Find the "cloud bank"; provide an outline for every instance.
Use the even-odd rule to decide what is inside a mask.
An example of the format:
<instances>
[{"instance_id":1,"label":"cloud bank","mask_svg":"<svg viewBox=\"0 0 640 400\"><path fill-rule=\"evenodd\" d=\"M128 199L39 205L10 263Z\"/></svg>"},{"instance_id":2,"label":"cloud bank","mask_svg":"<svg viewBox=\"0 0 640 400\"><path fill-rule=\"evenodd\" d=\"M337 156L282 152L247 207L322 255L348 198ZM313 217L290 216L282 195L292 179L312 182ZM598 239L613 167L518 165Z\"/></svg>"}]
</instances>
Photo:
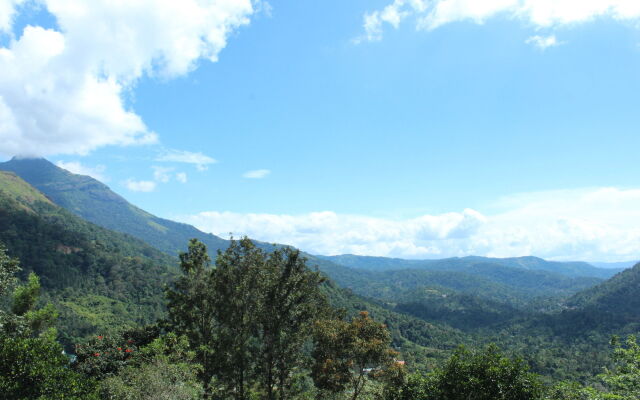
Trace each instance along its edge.
<instances>
[{"instance_id":1,"label":"cloud bank","mask_svg":"<svg viewBox=\"0 0 640 400\"><path fill-rule=\"evenodd\" d=\"M396 0L381 9L366 13L363 18L364 36L357 41L365 40L374 41L382 38L385 25L397 29L404 20L412 18L418 30L432 30L450 23L462 21L469 21L480 24L491 18L500 15L512 19L521 20L537 29L548 28L587 22L599 17L608 17L623 21L632 21L640 19L640 2L635 0L476 0Z\"/></svg>"},{"instance_id":2,"label":"cloud bank","mask_svg":"<svg viewBox=\"0 0 640 400\"><path fill-rule=\"evenodd\" d=\"M0 0L0 33L11 38L5 47L0 48L0 152L6 155L43 156L55 154L86 154L100 146L143 144L157 142L157 136L125 102L126 96L140 78L146 76L168 79L187 74L196 67L199 60L216 61L221 50L226 46L229 35L241 26L247 25L254 10L251 0L136 0L122 1L100 0L43 0L26 2L19 0ZM58 28L52 29L29 25L14 38L14 20L21 7L44 7L55 19Z\"/></svg>"},{"instance_id":3,"label":"cloud bank","mask_svg":"<svg viewBox=\"0 0 640 400\"><path fill-rule=\"evenodd\" d=\"M588 189L534 193L510 196L496 203L495 207L501 211L485 215L471 209L437 215L426 215L404 220L395 220L355 215L342 215L327 211L299 215L245 214L211 211L176 218L204 230L224 237L231 231L235 236L246 235L259 240L293 245L311 253L331 255L348 253L366 255L412 258L435 258L472 255L499 257L534 255L551 259L564 260L619 261L640 258L640 189L595 188Z\"/></svg>"},{"instance_id":4,"label":"cloud bank","mask_svg":"<svg viewBox=\"0 0 640 400\"><path fill-rule=\"evenodd\" d=\"M63 161L55 162L57 166L66 170L72 173L76 174L89 176L102 182L107 182L109 181L108 177L104 174L106 167L103 165L97 165L94 167L84 165L77 161L73 161L67 162Z\"/></svg>"}]
</instances>

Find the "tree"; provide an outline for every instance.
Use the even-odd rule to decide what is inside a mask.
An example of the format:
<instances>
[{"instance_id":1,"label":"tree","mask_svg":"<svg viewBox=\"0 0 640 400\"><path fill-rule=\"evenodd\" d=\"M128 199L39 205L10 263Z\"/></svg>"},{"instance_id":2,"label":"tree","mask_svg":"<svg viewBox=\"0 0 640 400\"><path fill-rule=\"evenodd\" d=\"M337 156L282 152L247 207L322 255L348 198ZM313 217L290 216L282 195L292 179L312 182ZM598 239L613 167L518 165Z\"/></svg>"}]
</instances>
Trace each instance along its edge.
<instances>
[{"instance_id":1,"label":"tree","mask_svg":"<svg viewBox=\"0 0 640 400\"><path fill-rule=\"evenodd\" d=\"M469 400L532 400L541 398L542 392L542 385L537 375L530 373L526 364L521 359L511 359L503 356L495 345L491 345L478 352L472 352L462 346L458 348L443 368L437 369L426 377L410 379L408 385L405 389L403 400Z\"/></svg>"},{"instance_id":2,"label":"tree","mask_svg":"<svg viewBox=\"0 0 640 400\"><path fill-rule=\"evenodd\" d=\"M351 399L356 400L360 395L369 379L384 371L394 364L394 358L398 354L389 348L391 340L389 332L384 325L374 321L366 311L362 311L359 315L350 322L339 320L327 320L317 322L314 334L314 342L312 376L315 384L318 389L334 393L342 392L349 389L351 393Z\"/></svg>"},{"instance_id":3,"label":"tree","mask_svg":"<svg viewBox=\"0 0 640 400\"><path fill-rule=\"evenodd\" d=\"M294 370L303 364L302 346L310 337L313 321L322 315L326 302L319 289L322 279L318 273L310 270L298 252L289 248L277 249L267 254L245 237L239 241L232 240L228 248L218 254L214 268L210 268L205 246L196 240L191 240L188 252L181 255L182 276L167 293L169 301L169 328L179 334L184 334L196 352L196 361L202 365L201 379L210 396L215 390L219 395L242 400L247 399L255 389L267 399L289 399Z\"/></svg>"},{"instance_id":4,"label":"tree","mask_svg":"<svg viewBox=\"0 0 640 400\"><path fill-rule=\"evenodd\" d=\"M604 370L606 371L600 376L611 393L613 394L612 399L628 400L640 398L640 347L635 336L631 335L627 339L623 345L616 336L610 342L614 346L613 357L613 368Z\"/></svg>"},{"instance_id":5,"label":"tree","mask_svg":"<svg viewBox=\"0 0 640 400\"><path fill-rule=\"evenodd\" d=\"M238 241L232 241L226 251L218 254L215 267L211 274L211 288L210 295L213 317L217 326L214 333L216 337L215 344L216 376L228 395L240 400L248 398L249 382L255 378L255 366L256 356L259 352L259 343L255 340L259 329L258 321L261 310L261 296L262 282L265 277L265 254L246 237Z\"/></svg>"},{"instance_id":6,"label":"tree","mask_svg":"<svg viewBox=\"0 0 640 400\"><path fill-rule=\"evenodd\" d=\"M44 337L32 338L0 336L0 392L5 400L32 399L74 399L81 400L94 398L94 383L69 368L69 359L63 354L61 346L50 338Z\"/></svg>"},{"instance_id":7,"label":"tree","mask_svg":"<svg viewBox=\"0 0 640 400\"><path fill-rule=\"evenodd\" d=\"M0 297L5 295L10 288L17 282L16 275L20 269L19 266L18 260L10 258L6 253L6 248L0 242Z\"/></svg>"},{"instance_id":8,"label":"tree","mask_svg":"<svg viewBox=\"0 0 640 400\"><path fill-rule=\"evenodd\" d=\"M189 244L187 252L179 255L181 269L183 273L174 283L172 288L166 290L166 295L168 302L168 326L176 333L186 336L196 353L196 360L202 367L199 377L207 390L215 372L214 348L217 337L214 332L218 325L214 316L211 298L211 279L210 260L205 245L193 238Z\"/></svg>"},{"instance_id":9,"label":"tree","mask_svg":"<svg viewBox=\"0 0 640 400\"><path fill-rule=\"evenodd\" d=\"M276 250L269 255L263 267L264 278L260 281L261 302L258 322L261 346L261 361L260 366L267 399L284 399L290 397L288 392L292 385L292 371L303 366L305 359L300 349L312 334L313 322L328 313L329 306L319 286L324 280L317 271L311 271L298 250L285 248Z\"/></svg>"},{"instance_id":10,"label":"tree","mask_svg":"<svg viewBox=\"0 0 640 400\"><path fill-rule=\"evenodd\" d=\"M107 378L101 382L100 389L103 398L114 399L141 400L190 400L200 399L203 393L203 388L197 379L198 365L193 363L195 354L188 349L188 342L185 337L178 337L173 332L152 341L142 348L126 367L120 370L118 374Z\"/></svg>"},{"instance_id":11,"label":"tree","mask_svg":"<svg viewBox=\"0 0 640 400\"><path fill-rule=\"evenodd\" d=\"M9 300L5 298L10 288L15 282L15 274L19 269L18 261L7 257L4 247L0 246L0 302L10 304L10 309L0 315L0 391L3 399L93 399L93 383L69 369L69 359L63 353L62 348L54 339L56 333L52 326L56 316L53 306L49 305L41 309L36 309L40 288L39 280L34 273L29 276L27 284L16 288Z\"/></svg>"}]
</instances>

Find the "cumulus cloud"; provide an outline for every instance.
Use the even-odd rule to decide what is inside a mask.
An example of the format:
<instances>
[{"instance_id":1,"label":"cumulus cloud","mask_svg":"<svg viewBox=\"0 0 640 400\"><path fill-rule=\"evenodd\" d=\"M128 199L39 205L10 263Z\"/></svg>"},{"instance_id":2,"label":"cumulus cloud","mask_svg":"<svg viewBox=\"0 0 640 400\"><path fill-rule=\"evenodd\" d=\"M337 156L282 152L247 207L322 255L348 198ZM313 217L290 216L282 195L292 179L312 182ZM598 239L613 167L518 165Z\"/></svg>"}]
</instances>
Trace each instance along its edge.
<instances>
[{"instance_id":1,"label":"cumulus cloud","mask_svg":"<svg viewBox=\"0 0 640 400\"><path fill-rule=\"evenodd\" d=\"M87 166L80 163L81 162L73 161L67 162L63 161L55 162L57 166L75 174L86 175L103 182L108 182L108 178L104 174L106 167L103 165L97 165L94 167Z\"/></svg>"},{"instance_id":2,"label":"cumulus cloud","mask_svg":"<svg viewBox=\"0 0 640 400\"><path fill-rule=\"evenodd\" d=\"M55 19L59 28L49 29L29 25L16 37L12 37L6 46L0 48L0 152L7 155L42 156L54 154L85 154L101 146L143 144L157 142L157 136L125 102L124 97L143 75L168 79L189 73L201 59L215 62L232 32L247 23L254 10L251 0L132 0L128 1L94 0L39 0L37 4L44 7ZM0 31L11 32L20 0L1 0L0 5Z\"/></svg>"},{"instance_id":3,"label":"cumulus cloud","mask_svg":"<svg viewBox=\"0 0 640 400\"><path fill-rule=\"evenodd\" d=\"M349 253L375 255L412 257L422 257L440 255L443 249L435 245L439 243L457 243L461 245L465 239L473 235L486 221L482 215L472 210L465 210L460 213L450 213L433 216L428 215L402 221L398 221L355 215L339 215L333 212L317 212L301 215L245 214L226 212L203 212L195 215L179 217L181 221L193 224L202 230L222 235L232 232L236 235L246 235L263 241L290 244L315 253L324 254L334 254Z\"/></svg>"},{"instance_id":4,"label":"cumulus cloud","mask_svg":"<svg viewBox=\"0 0 640 400\"><path fill-rule=\"evenodd\" d=\"M139 181L131 179L125 181L125 186L130 190L136 192L151 192L155 190L156 186L156 182L152 181L145 181L141 180Z\"/></svg>"},{"instance_id":5,"label":"cumulus cloud","mask_svg":"<svg viewBox=\"0 0 640 400\"><path fill-rule=\"evenodd\" d=\"M559 26L586 22L599 17L609 17L619 20L640 20L640 2L633 0L486 0L479 1L474 0L396 0L382 9L366 13L363 18L363 25L365 33L363 38L369 40L379 40L382 36L385 24L397 29L401 22L409 17L414 17L416 28L430 30L452 22L467 21L482 23L488 19L500 15L513 19L522 20L536 28L551 28Z\"/></svg>"},{"instance_id":6,"label":"cumulus cloud","mask_svg":"<svg viewBox=\"0 0 640 400\"><path fill-rule=\"evenodd\" d=\"M178 174L177 172L175 176L177 181L184 184L185 183L187 182L187 174L183 172L179 172Z\"/></svg>"},{"instance_id":7,"label":"cumulus cloud","mask_svg":"<svg viewBox=\"0 0 640 400\"><path fill-rule=\"evenodd\" d=\"M267 169L260 169L258 170L254 170L248 171L243 174L243 177L249 179L260 179L264 178L269 175L271 171Z\"/></svg>"},{"instance_id":8,"label":"cumulus cloud","mask_svg":"<svg viewBox=\"0 0 640 400\"><path fill-rule=\"evenodd\" d=\"M471 255L502 257L533 255L551 259L566 260L619 261L640 258L640 189L595 188L591 189L529 193L510 196L499 200L493 207L499 211L488 214L470 210L434 215L425 215L410 219L396 220L355 215L342 215L327 211L299 215L245 214L212 211L179 217L181 221L192 224L205 231L224 236L231 232L235 235L246 235L263 241L290 244L315 254L354 254L414 258L434 258Z\"/></svg>"},{"instance_id":9,"label":"cumulus cloud","mask_svg":"<svg viewBox=\"0 0 640 400\"><path fill-rule=\"evenodd\" d=\"M218 163L216 162L218 161L210 157L199 152L193 152L178 150L168 150L160 154L157 158L156 156L156 161L167 162L174 162L191 164L196 166L199 171L203 171L207 169L210 164Z\"/></svg>"},{"instance_id":10,"label":"cumulus cloud","mask_svg":"<svg viewBox=\"0 0 640 400\"><path fill-rule=\"evenodd\" d=\"M557 40L555 35L545 36L535 35L527 39L526 43L531 44L542 50L548 49L547 48L556 46L560 44Z\"/></svg>"}]
</instances>

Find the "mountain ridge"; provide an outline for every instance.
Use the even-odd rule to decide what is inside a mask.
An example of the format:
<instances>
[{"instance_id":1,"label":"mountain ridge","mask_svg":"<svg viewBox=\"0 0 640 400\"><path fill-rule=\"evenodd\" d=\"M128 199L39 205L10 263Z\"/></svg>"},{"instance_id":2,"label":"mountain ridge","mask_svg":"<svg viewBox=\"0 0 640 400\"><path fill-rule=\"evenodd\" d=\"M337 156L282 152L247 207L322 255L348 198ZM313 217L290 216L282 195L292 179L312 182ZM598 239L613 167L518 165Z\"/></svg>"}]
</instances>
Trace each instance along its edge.
<instances>
[{"instance_id":1,"label":"mountain ridge","mask_svg":"<svg viewBox=\"0 0 640 400\"><path fill-rule=\"evenodd\" d=\"M42 158L15 158L0 164L0 170L13 172L41 192L55 203L88 221L112 230L132 235L169 254L175 255L185 250L189 239L196 238L206 244L212 254L227 247L228 241L217 236L199 231L195 227L155 216L135 206L113 191L105 184L89 176L74 174Z\"/></svg>"}]
</instances>

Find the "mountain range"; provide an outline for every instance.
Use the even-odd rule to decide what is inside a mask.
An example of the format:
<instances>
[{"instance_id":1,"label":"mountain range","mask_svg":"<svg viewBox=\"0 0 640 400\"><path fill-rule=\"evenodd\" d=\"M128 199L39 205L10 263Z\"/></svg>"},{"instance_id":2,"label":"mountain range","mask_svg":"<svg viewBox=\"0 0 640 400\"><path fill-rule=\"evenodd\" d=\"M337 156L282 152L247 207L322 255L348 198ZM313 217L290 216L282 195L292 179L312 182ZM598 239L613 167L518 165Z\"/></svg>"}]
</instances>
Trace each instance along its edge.
<instances>
[{"instance_id":1,"label":"mountain range","mask_svg":"<svg viewBox=\"0 0 640 400\"><path fill-rule=\"evenodd\" d=\"M640 265L629 269L601 268L582 262L555 262L533 257L504 258L468 257L433 260L408 260L350 255L328 256L306 254L310 265L315 265L329 277L323 288L332 303L352 314L366 308L376 318L386 323L392 333L394 346L402 351L404 357L421 365L430 365L459 343L475 344L493 340L524 355L537 372L564 377L580 377L592 366L580 367L571 361L591 353L604 355L610 334L635 332L640 328ZM164 313L163 289L177 274L177 253L185 248L189 239L196 238L205 243L212 254L227 247L229 241L187 225L157 217L129 203L102 183L90 177L73 174L43 159L13 159L0 165L0 241L6 246L10 255L19 258L23 267L22 277L32 270L41 277L46 300L52 301L60 311L62 341L69 344L89 335L111 329L121 329L158 320ZM273 245L256 242L262 249L269 250ZM593 368L603 364L591 357Z\"/></svg>"}]
</instances>

